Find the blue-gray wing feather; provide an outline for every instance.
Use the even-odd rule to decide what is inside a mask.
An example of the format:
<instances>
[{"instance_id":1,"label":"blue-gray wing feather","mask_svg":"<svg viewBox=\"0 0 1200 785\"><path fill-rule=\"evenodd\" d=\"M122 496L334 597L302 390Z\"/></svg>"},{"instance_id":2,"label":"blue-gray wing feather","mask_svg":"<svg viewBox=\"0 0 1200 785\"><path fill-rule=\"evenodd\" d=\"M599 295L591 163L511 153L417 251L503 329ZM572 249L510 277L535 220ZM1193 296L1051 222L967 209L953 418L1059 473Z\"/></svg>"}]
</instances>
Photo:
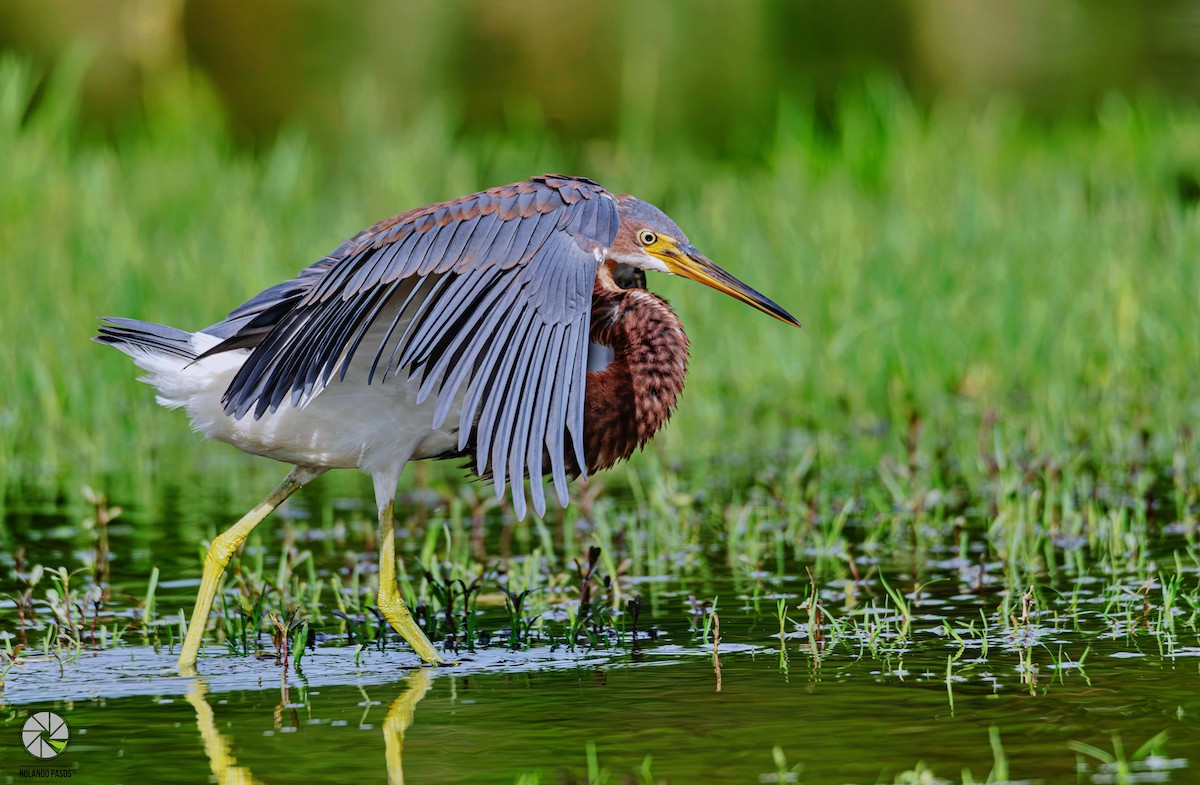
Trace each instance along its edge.
<instances>
[{"instance_id":1,"label":"blue-gray wing feather","mask_svg":"<svg viewBox=\"0 0 1200 785\"><path fill-rule=\"evenodd\" d=\"M252 350L222 400L228 415L260 417L282 405L301 406L336 379L342 379L360 350L370 351L369 384L383 384L395 375L419 380L419 400L437 394L432 427L441 428L459 398L465 400L459 418L459 451L474 453L477 473L494 478L499 496L511 484L516 512L523 514L526 502L523 482L528 476L533 506L540 515L546 507L539 477L547 466L561 503L566 503L567 451L574 451L574 465L583 468L583 420L591 294L600 260L618 231L616 204L606 190L587 180L548 176L399 215L360 233L292 280L270 288L233 311L225 321L204 330L224 340L208 354L239 348Z\"/></svg>"}]
</instances>

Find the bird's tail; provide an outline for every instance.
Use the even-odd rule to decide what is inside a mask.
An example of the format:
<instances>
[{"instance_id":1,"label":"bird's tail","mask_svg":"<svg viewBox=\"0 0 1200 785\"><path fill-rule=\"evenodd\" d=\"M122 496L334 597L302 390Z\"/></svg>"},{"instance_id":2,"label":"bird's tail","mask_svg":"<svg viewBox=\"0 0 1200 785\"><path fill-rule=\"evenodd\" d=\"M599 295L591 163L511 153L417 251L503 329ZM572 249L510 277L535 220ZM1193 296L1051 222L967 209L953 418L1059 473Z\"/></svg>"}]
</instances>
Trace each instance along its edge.
<instances>
[{"instance_id":1,"label":"bird's tail","mask_svg":"<svg viewBox=\"0 0 1200 785\"><path fill-rule=\"evenodd\" d=\"M97 342L111 345L133 358L138 365L152 372L159 369L146 367L143 361L157 357L170 361L172 366L196 361L198 354L193 346L192 333L160 324L119 317L105 317L97 335L92 339Z\"/></svg>"},{"instance_id":2,"label":"bird's tail","mask_svg":"<svg viewBox=\"0 0 1200 785\"><path fill-rule=\"evenodd\" d=\"M169 408L185 406L192 402L198 389L210 381L208 374L200 373L196 362L200 351L216 341L196 341L196 334L158 324L123 318L105 318L94 341L111 345L131 357L137 366L148 373L139 379L157 388L157 403Z\"/></svg>"}]
</instances>

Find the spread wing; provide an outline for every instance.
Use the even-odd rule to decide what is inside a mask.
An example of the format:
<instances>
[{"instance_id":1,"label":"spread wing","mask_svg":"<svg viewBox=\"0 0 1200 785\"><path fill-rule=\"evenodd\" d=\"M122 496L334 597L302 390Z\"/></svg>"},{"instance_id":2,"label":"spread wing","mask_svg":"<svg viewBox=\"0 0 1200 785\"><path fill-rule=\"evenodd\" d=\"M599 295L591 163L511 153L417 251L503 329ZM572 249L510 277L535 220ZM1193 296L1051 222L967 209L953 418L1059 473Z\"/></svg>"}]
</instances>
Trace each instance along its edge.
<instances>
[{"instance_id":1,"label":"spread wing","mask_svg":"<svg viewBox=\"0 0 1200 785\"><path fill-rule=\"evenodd\" d=\"M254 349L222 398L227 415L260 417L286 402L301 407L336 377L343 379L358 353L371 352L367 384L383 384L398 374L420 381L418 401L437 394L433 427L440 428L461 396L458 452L473 446L478 474L493 477L499 497L511 481L515 511L522 516L525 510L524 477L529 477L534 508L542 515L546 506L540 481L546 454L560 502L567 503L566 439L571 443L578 466L583 467L583 416L591 295L598 265L619 228L616 204L606 190L588 180L548 175L399 215L366 230L293 279L263 292L205 331L224 340L208 354L239 348Z\"/></svg>"}]
</instances>

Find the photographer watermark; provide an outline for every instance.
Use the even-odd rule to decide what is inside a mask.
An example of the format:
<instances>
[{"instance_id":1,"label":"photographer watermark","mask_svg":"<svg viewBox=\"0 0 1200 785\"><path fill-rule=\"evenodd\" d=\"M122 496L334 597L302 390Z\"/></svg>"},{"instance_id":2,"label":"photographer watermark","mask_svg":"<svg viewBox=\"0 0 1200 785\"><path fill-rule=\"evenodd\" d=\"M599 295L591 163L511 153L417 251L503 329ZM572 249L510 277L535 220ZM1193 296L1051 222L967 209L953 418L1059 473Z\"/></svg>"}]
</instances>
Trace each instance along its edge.
<instances>
[{"instance_id":1,"label":"photographer watermark","mask_svg":"<svg viewBox=\"0 0 1200 785\"><path fill-rule=\"evenodd\" d=\"M70 732L68 724L59 714L49 711L39 711L29 715L21 728L21 739L23 747L30 756L41 761L47 761L57 758L66 750L70 740ZM18 769L18 776L22 778L54 779L72 777L76 770L71 767L31 767Z\"/></svg>"}]
</instances>

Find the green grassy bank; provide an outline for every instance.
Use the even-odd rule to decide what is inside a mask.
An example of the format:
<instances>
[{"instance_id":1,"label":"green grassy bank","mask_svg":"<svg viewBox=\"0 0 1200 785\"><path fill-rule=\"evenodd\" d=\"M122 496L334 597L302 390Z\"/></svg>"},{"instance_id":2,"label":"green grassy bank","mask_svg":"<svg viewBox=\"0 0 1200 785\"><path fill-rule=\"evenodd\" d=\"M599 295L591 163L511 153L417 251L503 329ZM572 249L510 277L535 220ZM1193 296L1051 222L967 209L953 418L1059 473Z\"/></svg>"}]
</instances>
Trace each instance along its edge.
<instances>
[{"instance_id":1,"label":"green grassy bank","mask_svg":"<svg viewBox=\"0 0 1200 785\"><path fill-rule=\"evenodd\" d=\"M695 468L703 484L714 463L793 468L806 454L832 476L872 474L884 456L938 473L954 471L971 487L1011 461L1103 474L1131 463L1181 468L1183 485L1194 489L1200 355L1200 110L1150 100L1108 99L1092 121L1041 125L1002 101L974 111L948 104L919 110L901 90L884 80L847 92L831 118L802 105L784 106L774 142L755 164L706 161L628 117L616 142L562 140L519 122L505 135L463 135L448 112L435 112L406 128L386 128L371 114L371 88L349 92L342 105L354 130L333 149L319 148L294 131L259 152L234 146L206 87L183 74L110 140L81 138L72 111L78 72L66 65L44 82L22 60L0 60L0 290L0 472L8 502L73 497L85 480L122 499L202 473L246 488L247 500L266 488L282 469L197 440L179 414L158 410L125 357L90 342L99 315L128 315L193 329L215 321L239 301L306 265L370 222L403 209L550 170L583 174L662 205L708 255L790 309L806 326L797 332L691 282L655 279L649 284L677 307L694 345L691 371L680 411L635 468L661 463Z\"/></svg>"}]
</instances>

